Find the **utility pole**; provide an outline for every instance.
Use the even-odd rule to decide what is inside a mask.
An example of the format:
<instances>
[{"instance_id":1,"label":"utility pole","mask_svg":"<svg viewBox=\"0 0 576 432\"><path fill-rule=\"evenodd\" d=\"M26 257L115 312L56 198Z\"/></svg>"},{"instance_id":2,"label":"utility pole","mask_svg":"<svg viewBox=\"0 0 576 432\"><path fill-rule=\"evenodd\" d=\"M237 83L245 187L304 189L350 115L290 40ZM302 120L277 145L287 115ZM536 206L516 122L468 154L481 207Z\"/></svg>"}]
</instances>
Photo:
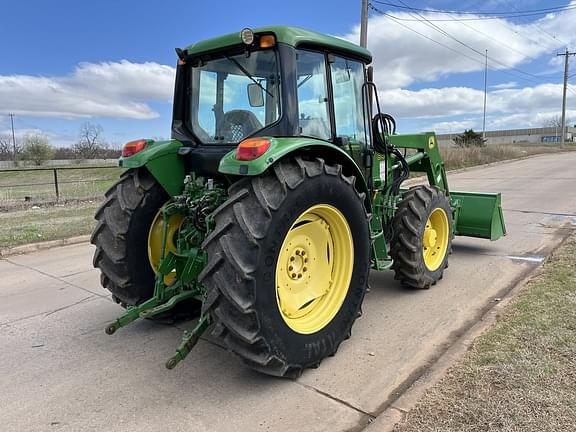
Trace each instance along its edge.
<instances>
[{"instance_id":1,"label":"utility pole","mask_svg":"<svg viewBox=\"0 0 576 432\"><path fill-rule=\"evenodd\" d=\"M487 93L487 61L488 63L487 48L485 51L485 60L484 81L484 96L483 113L483 117L482 138L485 143L485 135L486 115Z\"/></svg>"},{"instance_id":2,"label":"utility pole","mask_svg":"<svg viewBox=\"0 0 576 432\"><path fill-rule=\"evenodd\" d=\"M366 48L367 46L367 38L368 16L368 0L362 0L361 18L360 39L360 46Z\"/></svg>"},{"instance_id":3,"label":"utility pole","mask_svg":"<svg viewBox=\"0 0 576 432\"><path fill-rule=\"evenodd\" d=\"M11 124L13 143L13 156L14 164L16 165L17 160L16 147L15 135L14 128L14 115L15 114L11 113L9 115L11 119Z\"/></svg>"},{"instance_id":4,"label":"utility pole","mask_svg":"<svg viewBox=\"0 0 576 432\"><path fill-rule=\"evenodd\" d=\"M562 134L560 142L563 143L565 142L566 134L565 115L566 109L566 97L568 78L569 60L569 56L576 55L576 52L569 52L567 47L565 53L557 54L557 56L565 56L564 74L563 91L562 113L561 120L561 134Z\"/></svg>"}]
</instances>

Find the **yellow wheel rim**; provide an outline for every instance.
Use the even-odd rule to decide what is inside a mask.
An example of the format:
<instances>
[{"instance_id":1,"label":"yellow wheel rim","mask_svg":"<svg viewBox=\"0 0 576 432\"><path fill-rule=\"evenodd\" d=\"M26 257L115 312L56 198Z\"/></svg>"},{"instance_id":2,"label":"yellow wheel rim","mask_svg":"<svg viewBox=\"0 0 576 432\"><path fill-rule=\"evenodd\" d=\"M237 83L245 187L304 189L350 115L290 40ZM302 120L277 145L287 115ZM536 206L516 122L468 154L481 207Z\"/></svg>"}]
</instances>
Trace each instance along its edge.
<instances>
[{"instance_id":1,"label":"yellow wheel rim","mask_svg":"<svg viewBox=\"0 0 576 432\"><path fill-rule=\"evenodd\" d=\"M344 215L335 207L328 205L314 205L301 214L292 225L284 240L277 260L275 281L277 303L283 320L293 331L303 334L311 334L317 332L327 326L340 310L348 291L352 276L354 257L354 250L351 231Z\"/></svg>"},{"instance_id":2,"label":"yellow wheel rim","mask_svg":"<svg viewBox=\"0 0 576 432\"><path fill-rule=\"evenodd\" d=\"M450 233L449 221L446 212L441 208L436 208L431 214L426 223L423 235L423 240L422 251L425 265L430 271L434 271L438 269L442 263L447 252Z\"/></svg>"},{"instance_id":3,"label":"yellow wheel rim","mask_svg":"<svg viewBox=\"0 0 576 432\"><path fill-rule=\"evenodd\" d=\"M160 209L156 215L149 230L148 241L148 256L150 264L155 273L157 272L161 260L162 252L163 228L163 222L162 209ZM177 248L175 242L177 233L182 224L184 216L180 214L174 214L169 217L168 224L166 246L166 254L169 252L176 252ZM175 271L174 271L164 277L164 283L168 285L172 284L176 277Z\"/></svg>"}]
</instances>

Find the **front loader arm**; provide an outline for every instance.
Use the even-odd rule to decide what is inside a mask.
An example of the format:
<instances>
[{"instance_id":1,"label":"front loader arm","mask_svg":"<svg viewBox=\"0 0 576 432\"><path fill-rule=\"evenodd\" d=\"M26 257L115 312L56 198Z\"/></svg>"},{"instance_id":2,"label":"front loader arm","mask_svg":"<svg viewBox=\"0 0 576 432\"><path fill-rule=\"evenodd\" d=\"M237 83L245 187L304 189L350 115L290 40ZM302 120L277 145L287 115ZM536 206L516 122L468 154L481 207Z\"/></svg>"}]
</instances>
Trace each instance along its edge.
<instances>
[{"instance_id":1,"label":"front loader arm","mask_svg":"<svg viewBox=\"0 0 576 432\"><path fill-rule=\"evenodd\" d=\"M504 219L501 204L501 193L462 192L450 191L448 184L445 168L434 133L427 132L422 134L404 135L389 135L387 138L392 145L398 148L415 149L416 153L408 155L405 158L412 172L421 172L426 173L429 184L445 191L450 197L453 214L455 235L483 238L497 240L506 234ZM394 169L389 169L387 175L391 178L394 174Z\"/></svg>"}]
</instances>

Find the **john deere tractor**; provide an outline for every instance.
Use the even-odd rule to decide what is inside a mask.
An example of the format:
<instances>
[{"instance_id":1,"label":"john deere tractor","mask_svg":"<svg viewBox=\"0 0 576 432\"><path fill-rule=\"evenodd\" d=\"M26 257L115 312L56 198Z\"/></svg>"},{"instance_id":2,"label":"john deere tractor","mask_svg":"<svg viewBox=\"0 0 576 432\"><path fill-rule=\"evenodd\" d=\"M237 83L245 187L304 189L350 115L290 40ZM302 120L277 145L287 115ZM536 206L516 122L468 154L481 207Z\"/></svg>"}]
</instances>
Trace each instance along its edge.
<instances>
[{"instance_id":1,"label":"john deere tractor","mask_svg":"<svg viewBox=\"0 0 576 432\"><path fill-rule=\"evenodd\" d=\"M101 270L101 284L112 292L113 298L127 310L105 329L109 335L138 318L153 318L184 309L196 314L196 326L184 335L180 345L165 365L171 369L188 354L207 327L218 340L251 367L270 375L294 377L336 352L341 342L350 336L353 323L359 317L371 270L393 270L399 283L413 289L427 289L440 280L446 268L454 234L496 240L505 234L500 195L450 191L434 133L396 135L394 118L381 112L372 72L370 51L349 42L298 28L278 26L244 30L177 49L177 63L171 141L137 140L125 144L119 164L127 170L110 190L96 216L98 224L91 238L96 250L93 264ZM406 189L401 187L412 171L426 174L429 184Z\"/></svg>"}]
</instances>

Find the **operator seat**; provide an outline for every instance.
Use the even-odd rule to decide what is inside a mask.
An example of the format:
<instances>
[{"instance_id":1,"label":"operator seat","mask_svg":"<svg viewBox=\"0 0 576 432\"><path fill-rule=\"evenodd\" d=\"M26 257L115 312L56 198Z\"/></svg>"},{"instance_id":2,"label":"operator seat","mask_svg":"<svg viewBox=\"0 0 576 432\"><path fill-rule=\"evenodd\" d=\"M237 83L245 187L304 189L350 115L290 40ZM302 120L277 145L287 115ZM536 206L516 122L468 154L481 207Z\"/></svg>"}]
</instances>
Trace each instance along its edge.
<instances>
[{"instance_id":1,"label":"operator seat","mask_svg":"<svg viewBox=\"0 0 576 432\"><path fill-rule=\"evenodd\" d=\"M222 122L222 133L225 142L235 143L239 142L252 133L262 128L262 125L255 115L255 114L247 110L231 110L224 114Z\"/></svg>"}]
</instances>

